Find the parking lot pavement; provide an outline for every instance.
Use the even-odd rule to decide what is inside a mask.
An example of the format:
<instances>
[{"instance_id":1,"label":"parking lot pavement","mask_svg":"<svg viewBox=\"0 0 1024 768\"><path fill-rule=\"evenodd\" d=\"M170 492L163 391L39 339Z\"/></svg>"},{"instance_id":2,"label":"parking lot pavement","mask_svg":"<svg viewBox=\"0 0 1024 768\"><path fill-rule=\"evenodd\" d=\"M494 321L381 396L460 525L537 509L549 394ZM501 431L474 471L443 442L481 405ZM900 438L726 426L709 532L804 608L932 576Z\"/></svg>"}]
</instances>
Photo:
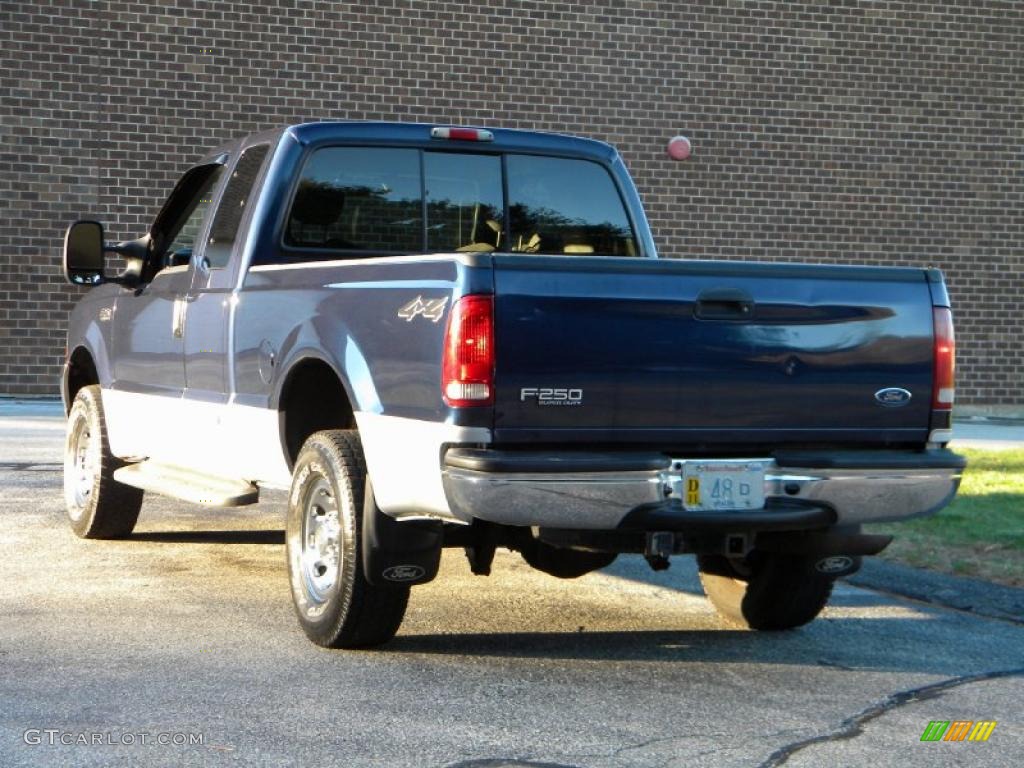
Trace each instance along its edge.
<instances>
[{"instance_id":1,"label":"parking lot pavement","mask_svg":"<svg viewBox=\"0 0 1024 768\"><path fill-rule=\"evenodd\" d=\"M0 416L0 766L140 765L547 766L956 765L1017 766L1024 751L1024 626L898 600L841 583L821 620L792 633L768 634L728 630L701 596L692 560L679 557L667 573L653 574L639 558L622 558L607 570L565 583L531 570L511 553L500 554L491 578L473 577L459 551L446 551L439 580L415 590L400 636L381 652L319 650L303 637L292 614L283 559L283 507L278 493L251 509L209 510L148 496L136 534L123 542L78 541L62 519L59 416L5 413ZM920 742L930 720L995 720L997 725L986 743ZM160 733L169 741L201 737L202 744L157 744Z\"/></svg>"},{"instance_id":2,"label":"parking lot pavement","mask_svg":"<svg viewBox=\"0 0 1024 768\"><path fill-rule=\"evenodd\" d=\"M954 423L954 439L950 445L951 448L965 447L995 450L1015 449L1024 448L1024 422L1008 420L1001 421L977 419L973 420L958 421Z\"/></svg>"}]
</instances>

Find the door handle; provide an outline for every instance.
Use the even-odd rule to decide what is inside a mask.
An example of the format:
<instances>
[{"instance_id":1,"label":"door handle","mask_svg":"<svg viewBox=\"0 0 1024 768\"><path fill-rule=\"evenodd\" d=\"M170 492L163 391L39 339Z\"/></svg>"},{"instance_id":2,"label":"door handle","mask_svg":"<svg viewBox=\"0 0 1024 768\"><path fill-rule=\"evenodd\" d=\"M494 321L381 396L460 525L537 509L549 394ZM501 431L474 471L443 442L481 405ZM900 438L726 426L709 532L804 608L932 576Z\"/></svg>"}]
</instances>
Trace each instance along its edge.
<instances>
[{"instance_id":1,"label":"door handle","mask_svg":"<svg viewBox=\"0 0 1024 768\"><path fill-rule=\"evenodd\" d=\"M750 294L745 291L737 289L710 289L699 293L694 309L694 314L697 319L718 320L750 320L754 315L755 304Z\"/></svg>"},{"instance_id":2,"label":"door handle","mask_svg":"<svg viewBox=\"0 0 1024 768\"><path fill-rule=\"evenodd\" d=\"M172 336L175 338L183 338L186 310L186 301L180 297L176 297L174 303L172 317Z\"/></svg>"}]
</instances>

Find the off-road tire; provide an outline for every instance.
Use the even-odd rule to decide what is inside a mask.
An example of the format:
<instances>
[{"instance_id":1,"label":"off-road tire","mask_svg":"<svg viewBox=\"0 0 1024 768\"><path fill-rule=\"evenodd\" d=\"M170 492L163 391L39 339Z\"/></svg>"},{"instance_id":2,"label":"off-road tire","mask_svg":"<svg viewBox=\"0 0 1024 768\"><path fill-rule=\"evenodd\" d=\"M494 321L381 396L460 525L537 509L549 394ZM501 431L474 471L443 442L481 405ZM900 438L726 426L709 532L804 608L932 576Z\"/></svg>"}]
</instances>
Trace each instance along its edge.
<instances>
[{"instance_id":1,"label":"off-road tire","mask_svg":"<svg viewBox=\"0 0 1024 768\"><path fill-rule=\"evenodd\" d=\"M120 483L113 479L113 472L126 464L110 453L100 386L90 385L81 388L77 393L68 416L64 452L64 492L66 512L72 529L78 537L93 539L118 539L130 535L138 519L143 499L143 490Z\"/></svg>"},{"instance_id":2,"label":"off-road tire","mask_svg":"<svg viewBox=\"0 0 1024 768\"><path fill-rule=\"evenodd\" d=\"M762 630L787 630L806 624L819 615L830 597L834 580L816 571L812 558L772 554L754 553L747 567L740 567L722 555L697 555L701 583L705 593L721 616L730 624L743 628Z\"/></svg>"},{"instance_id":3,"label":"off-road tire","mask_svg":"<svg viewBox=\"0 0 1024 768\"><path fill-rule=\"evenodd\" d=\"M358 432L351 430L318 431L306 440L295 463L289 499L286 532L286 546L289 576L294 607L302 630L315 644L330 648L366 648L383 644L395 635L403 619L411 587L400 585L371 585L364 577L362 551L362 520L367 482L365 461Z\"/></svg>"}]
</instances>

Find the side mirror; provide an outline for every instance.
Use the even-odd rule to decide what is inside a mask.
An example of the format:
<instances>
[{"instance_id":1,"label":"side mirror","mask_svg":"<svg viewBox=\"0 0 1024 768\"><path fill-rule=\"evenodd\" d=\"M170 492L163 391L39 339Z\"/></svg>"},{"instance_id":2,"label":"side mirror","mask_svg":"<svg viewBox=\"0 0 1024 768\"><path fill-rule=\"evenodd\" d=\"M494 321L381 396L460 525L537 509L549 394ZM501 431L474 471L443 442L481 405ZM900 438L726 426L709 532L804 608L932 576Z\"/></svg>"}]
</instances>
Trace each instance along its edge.
<instances>
[{"instance_id":1,"label":"side mirror","mask_svg":"<svg viewBox=\"0 0 1024 768\"><path fill-rule=\"evenodd\" d=\"M171 253L167 257L167 267L187 266L191 263L192 251L192 247L180 249Z\"/></svg>"},{"instance_id":2,"label":"side mirror","mask_svg":"<svg viewBox=\"0 0 1024 768\"><path fill-rule=\"evenodd\" d=\"M65 234L63 259L65 276L68 281L76 285L98 285L104 281L104 232L101 224L94 221L77 221L70 226Z\"/></svg>"}]
</instances>

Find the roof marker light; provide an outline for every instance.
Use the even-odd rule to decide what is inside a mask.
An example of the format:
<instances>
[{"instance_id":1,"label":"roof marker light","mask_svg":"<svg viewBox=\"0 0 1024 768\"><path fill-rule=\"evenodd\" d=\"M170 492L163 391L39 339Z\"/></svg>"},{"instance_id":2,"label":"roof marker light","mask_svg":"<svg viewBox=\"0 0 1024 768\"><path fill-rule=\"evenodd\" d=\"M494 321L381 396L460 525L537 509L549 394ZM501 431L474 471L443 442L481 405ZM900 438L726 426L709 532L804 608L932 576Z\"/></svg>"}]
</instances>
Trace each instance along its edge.
<instances>
[{"instance_id":1,"label":"roof marker light","mask_svg":"<svg viewBox=\"0 0 1024 768\"><path fill-rule=\"evenodd\" d=\"M494 137L492 132L488 130L459 127L433 127L431 130L431 138L436 139L471 141L493 141Z\"/></svg>"}]
</instances>

